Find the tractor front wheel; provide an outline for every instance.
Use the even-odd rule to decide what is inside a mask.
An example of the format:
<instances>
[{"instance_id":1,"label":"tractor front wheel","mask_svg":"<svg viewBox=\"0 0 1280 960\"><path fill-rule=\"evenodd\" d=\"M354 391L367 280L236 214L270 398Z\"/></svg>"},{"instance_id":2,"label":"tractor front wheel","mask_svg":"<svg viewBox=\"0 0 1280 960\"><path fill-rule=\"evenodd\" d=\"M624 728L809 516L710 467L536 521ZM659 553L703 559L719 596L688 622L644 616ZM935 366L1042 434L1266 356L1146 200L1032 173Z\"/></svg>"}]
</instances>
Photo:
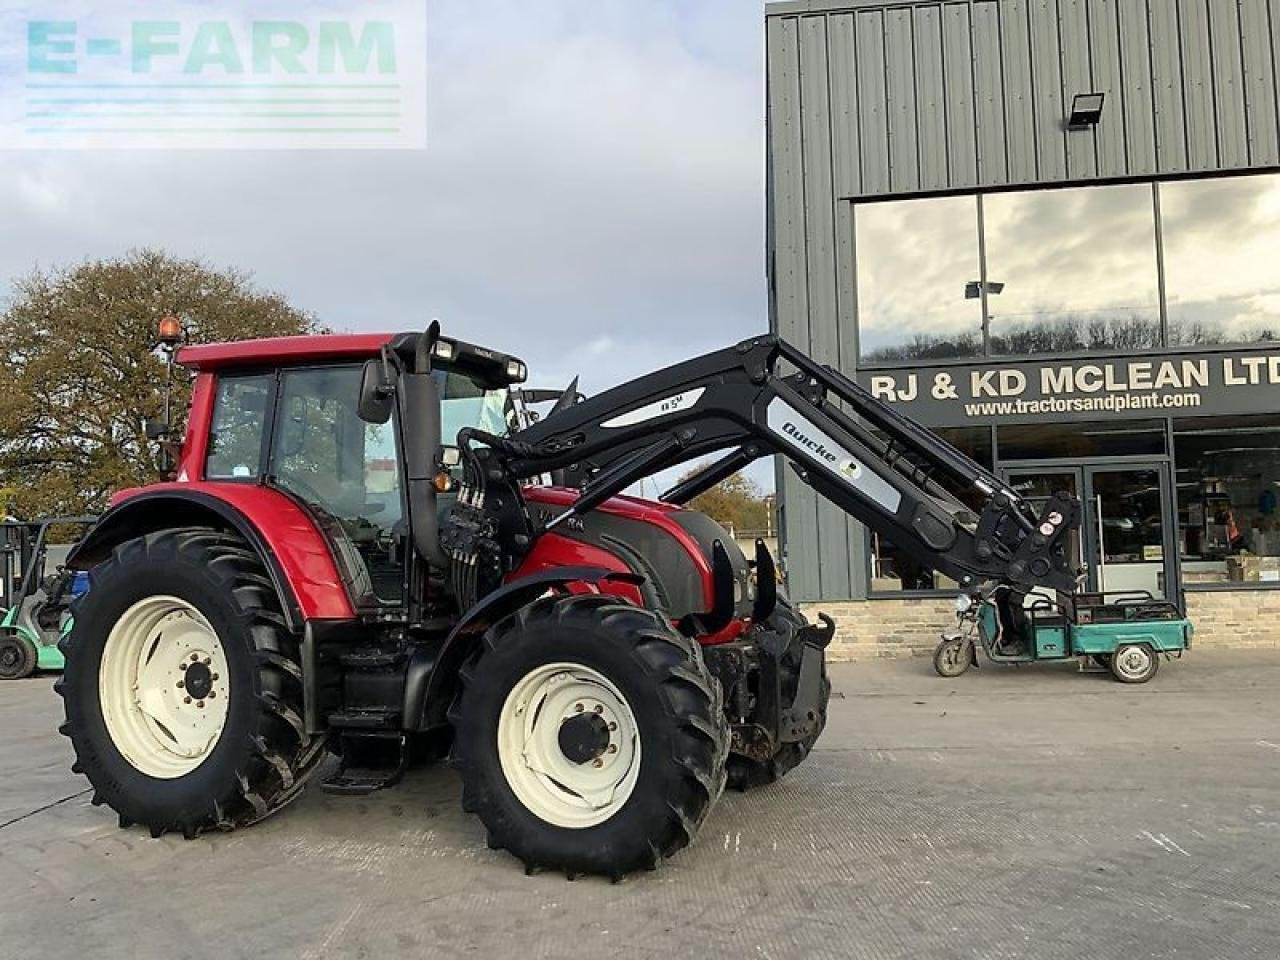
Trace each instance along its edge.
<instances>
[{"instance_id":1,"label":"tractor front wheel","mask_svg":"<svg viewBox=\"0 0 1280 960\"><path fill-rule=\"evenodd\" d=\"M229 829L259 821L297 796L323 756L323 738L308 735L301 720L302 689L297 638L287 630L275 591L258 557L237 538L213 530L183 529L158 532L124 543L91 572L91 588L74 606L74 628L62 645L66 660L63 677L55 687L65 700L66 723L60 730L71 739L77 757L73 770L84 773L94 787L94 803L106 803L120 815L121 825L142 824L156 837L173 830L191 838L210 828Z\"/></svg>"},{"instance_id":2,"label":"tractor front wheel","mask_svg":"<svg viewBox=\"0 0 1280 960\"><path fill-rule=\"evenodd\" d=\"M728 733L718 682L708 673L697 647L653 613L602 595L584 595L543 599L498 623L486 633L481 650L462 672L463 689L450 715L456 729L452 761L463 777L463 809L478 814L487 827L490 847L509 850L531 870L550 868L569 874L602 874L616 878L637 868L648 868L687 845L724 788Z\"/></svg>"},{"instance_id":3,"label":"tractor front wheel","mask_svg":"<svg viewBox=\"0 0 1280 960\"><path fill-rule=\"evenodd\" d=\"M0 680L10 680L21 679L31 676L35 671L38 660L38 652L33 644L26 638L16 633L0 633Z\"/></svg>"}]
</instances>

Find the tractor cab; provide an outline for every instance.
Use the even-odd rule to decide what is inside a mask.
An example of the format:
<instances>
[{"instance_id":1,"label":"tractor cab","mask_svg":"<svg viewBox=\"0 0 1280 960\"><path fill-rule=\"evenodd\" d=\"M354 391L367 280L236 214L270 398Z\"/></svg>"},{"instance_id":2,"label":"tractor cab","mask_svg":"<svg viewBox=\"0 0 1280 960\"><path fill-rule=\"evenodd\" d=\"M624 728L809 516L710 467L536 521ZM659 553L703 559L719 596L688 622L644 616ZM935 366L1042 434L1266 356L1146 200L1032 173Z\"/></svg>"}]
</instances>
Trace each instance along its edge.
<instances>
[{"instance_id":1,"label":"tractor cab","mask_svg":"<svg viewBox=\"0 0 1280 960\"><path fill-rule=\"evenodd\" d=\"M417 336L320 337L324 354L307 352L302 344L262 342L187 348L178 359L197 371L195 415L207 404L207 420L191 424L179 475L189 481L269 487L284 494L314 521L333 551L344 584L360 610L375 612L404 605L413 556L414 516L419 513L418 528L434 531L454 500L450 468L441 452L467 426L505 434L514 420L509 388L525 370L521 361L456 340L436 338L429 373L420 376L411 370ZM264 370L260 364L273 353L279 366ZM429 543L419 555L431 558L439 551Z\"/></svg>"}]
</instances>

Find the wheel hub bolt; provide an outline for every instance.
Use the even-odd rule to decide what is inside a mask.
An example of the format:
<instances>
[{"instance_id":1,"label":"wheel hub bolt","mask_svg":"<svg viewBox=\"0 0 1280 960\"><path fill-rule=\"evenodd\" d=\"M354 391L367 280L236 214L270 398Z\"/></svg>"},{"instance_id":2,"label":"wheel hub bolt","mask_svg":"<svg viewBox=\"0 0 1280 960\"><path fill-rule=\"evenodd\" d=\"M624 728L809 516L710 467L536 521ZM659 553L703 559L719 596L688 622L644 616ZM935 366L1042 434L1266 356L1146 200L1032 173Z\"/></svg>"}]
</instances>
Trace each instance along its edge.
<instances>
[{"instance_id":1,"label":"wheel hub bolt","mask_svg":"<svg viewBox=\"0 0 1280 960\"><path fill-rule=\"evenodd\" d=\"M597 704L594 708L594 712L597 714L603 714L603 709L602 705Z\"/></svg>"},{"instance_id":2,"label":"wheel hub bolt","mask_svg":"<svg viewBox=\"0 0 1280 960\"><path fill-rule=\"evenodd\" d=\"M584 706L581 702L574 705L574 710L576 713L580 713L584 711Z\"/></svg>"},{"instance_id":3,"label":"wheel hub bolt","mask_svg":"<svg viewBox=\"0 0 1280 960\"><path fill-rule=\"evenodd\" d=\"M182 680L178 680L176 684L177 688L184 688L185 684L186 683Z\"/></svg>"},{"instance_id":4,"label":"wheel hub bolt","mask_svg":"<svg viewBox=\"0 0 1280 960\"><path fill-rule=\"evenodd\" d=\"M611 722L608 724L608 728L611 732L617 730L618 726L616 722Z\"/></svg>"},{"instance_id":5,"label":"wheel hub bolt","mask_svg":"<svg viewBox=\"0 0 1280 960\"><path fill-rule=\"evenodd\" d=\"M593 761L593 767L599 768L603 766L603 760L598 758Z\"/></svg>"},{"instance_id":6,"label":"wheel hub bolt","mask_svg":"<svg viewBox=\"0 0 1280 960\"><path fill-rule=\"evenodd\" d=\"M216 691L210 691L209 695L208 693L208 699L212 699L216 697Z\"/></svg>"},{"instance_id":7,"label":"wheel hub bolt","mask_svg":"<svg viewBox=\"0 0 1280 960\"><path fill-rule=\"evenodd\" d=\"M197 704L196 704L198 708L203 709L205 705L203 700L197 702Z\"/></svg>"},{"instance_id":8,"label":"wheel hub bolt","mask_svg":"<svg viewBox=\"0 0 1280 960\"><path fill-rule=\"evenodd\" d=\"M191 662L195 662L199 660L199 653L192 653L190 656Z\"/></svg>"},{"instance_id":9,"label":"wheel hub bolt","mask_svg":"<svg viewBox=\"0 0 1280 960\"><path fill-rule=\"evenodd\" d=\"M607 752L611 754L617 753L617 745L611 743L607 748Z\"/></svg>"},{"instance_id":10,"label":"wheel hub bolt","mask_svg":"<svg viewBox=\"0 0 1280 960\"><path fill-rule=\"evenodd\" d=\"M183 700L184 704L189 704L192 702L192 698L190 696L186 696Z\"/></svg>"}]
</instances>

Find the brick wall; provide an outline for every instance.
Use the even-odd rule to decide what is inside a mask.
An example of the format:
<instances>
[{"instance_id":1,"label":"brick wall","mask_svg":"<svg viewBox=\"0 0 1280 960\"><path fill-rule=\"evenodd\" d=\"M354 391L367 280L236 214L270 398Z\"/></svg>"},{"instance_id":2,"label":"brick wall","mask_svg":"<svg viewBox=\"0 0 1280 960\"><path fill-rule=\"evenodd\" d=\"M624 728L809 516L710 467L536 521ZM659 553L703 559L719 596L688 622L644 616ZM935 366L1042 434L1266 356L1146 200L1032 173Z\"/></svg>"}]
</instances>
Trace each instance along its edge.
<instances>
[{"instance_id":1,"label":"brick wall","mask_svg":"<svg viewBox=\"0 0 1280 960\"><path fill-rule=\"evenodd\" d=\"M1233 591L1228 592L1188 593L1188 615L1196 629L1192 647L1280 648L1280 591Z\"/></svg>"},{"instance_id":2,"label":"brick wall","mask_svg":"<svg viewBox=\"0 0 1280 960\"><path fill-rule=\"evenodd\" d=\"M952 598L921 598L804 604L802 609L811 620L821 611L835 618L838 630L828 654L833 661L932 654L942 631L954 624L954 602ZM1280 591L1235 591L1188 594L1189 615L1196 628L1193 647L1242 648L1280 648Z\"/></svg>"},{"instance_id":3,"label":"brick wall","mask_svg":"<svg viewBox=\"0 0 1280 960\"><path fill-rule=\"evenodd\" d=\"M836 622L838 629L827 656L834 660L849 660L882 657L908 656L919 653L931 653L938 642L941 632L954 624L954 598L923 598L803 604L804 613L812 620L820 612L828 613Z\"/></svg>"}]
</instances>

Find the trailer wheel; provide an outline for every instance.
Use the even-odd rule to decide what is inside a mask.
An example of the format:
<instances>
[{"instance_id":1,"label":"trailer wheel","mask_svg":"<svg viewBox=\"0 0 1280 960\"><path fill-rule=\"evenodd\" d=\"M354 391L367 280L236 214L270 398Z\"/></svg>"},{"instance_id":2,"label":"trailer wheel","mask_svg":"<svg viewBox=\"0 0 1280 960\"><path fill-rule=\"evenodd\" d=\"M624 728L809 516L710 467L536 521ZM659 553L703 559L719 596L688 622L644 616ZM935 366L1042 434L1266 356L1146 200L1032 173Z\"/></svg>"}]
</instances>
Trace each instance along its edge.
<instances>
[{"instance_id":1,"label":"trailer wheel","mask_svg":"<svg viewBox=\"0 0 1280 960\"><path fill-rule=\"evenodd\" d=\"M451 762L463 775L463 809L478 814L487 827L490 847L509 850L532 870L546 868L619 877L637 868L650 868L688 844L724 787L728 734L718 682L707 672L698 649L655 614L609 597L590 595L543 599L498 623L486 633L480 654L462 671L463 690L450 713L456 732Z\"/></svg>"},{"instance_id":2,"label":"trailer wheel","mask_svg":"<svg viewBox=\"0 0 1280 960\"><path fill-rule=\"evenodd\" d=\"M16 633L0 633L0 680L13 680L26 678L34 673L38 660L38 652L33 644L26 638Z\"/></svg>"},{"instance_id":3,"label":"trailer wheel","mask_svg":"<svg viewBox=\"0 0 1280 960\"><path fill-rule=\"evenodd\" d=\"M937 646L933 655L933 667L940 676L948 678L958 677L967 671L974 661L974 651L971 640L965 637L944 638Z\"/></svg>"},{"instance_id":4,"label":"trailer wheel","mask_svg":"<svg viewBox=\"0 0 1280 960\"><path fill-rule=\"evenodd\" d=\"M1159 665L1159 657L1148 644L1126 644L1118 647L1110 659L1110 668L1115 679L1122 683L1135 684L1148 682L1156 675Z\"/></svg>"},{"instance_id":5,"label":"trailer wheel","mask_svg":"<svg viewBox=\"0 0 1280 960\"><path fill-rule=\"evenodd\" d=\"M92 589L74 604L74 628L61 645L67 664L55 688L65 700L66 724L59 730L71 739L77 758L72 770L86 774L94 789L94 804L106 803L119 814L122 826L136 823L149 827L153 837L175 830L191 838L210 828L231 829L262 820L297 796L323 756L323 738L307 735L301 721L302 691L297 639L286 630L276 593L257 556L237 538L207 529L162 530L123 544L91 572Z\"/></svg>"},{"instance_id":6,"label":"trailer wheel","mask_svg":"<svg viewBox=\"0 0 1280 960\"><path fill-rule=\"evenodd\" d=\"M739 792L775 783L801 763L809 755L825 727L831 688L824 655L822 666L817 721L814 731L802 740L782 743L772 757L762 761L731 753L728 759L728 786ZM780 599L774 613L765 624L775 630L794 631L809 625L807 619L787 601ZM800 666L798 657L783 657L783 694L794 697Z\"/></svg>"}]
</instances>

